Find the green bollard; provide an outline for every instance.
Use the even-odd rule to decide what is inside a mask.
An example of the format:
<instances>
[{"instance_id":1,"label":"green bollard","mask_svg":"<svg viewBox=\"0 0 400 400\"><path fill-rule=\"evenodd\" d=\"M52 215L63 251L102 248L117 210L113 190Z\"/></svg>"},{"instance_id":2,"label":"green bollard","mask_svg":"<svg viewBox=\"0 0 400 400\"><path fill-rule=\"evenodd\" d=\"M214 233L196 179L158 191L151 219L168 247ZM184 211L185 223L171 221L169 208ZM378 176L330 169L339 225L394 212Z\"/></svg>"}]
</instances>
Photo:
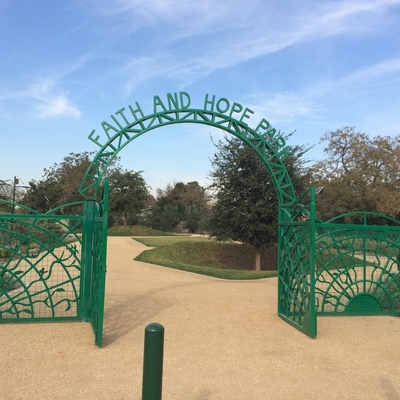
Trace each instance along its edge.
<instances>
[{"instance_id":1,"label":"green bollard","mask_svg":"<svg viewBox=\"0 0 400 400\"><path fill-rule=\"evenodd\" d=\"M142 400L161 400L162 396L162 385L163 363L164 332L164 328L161 324L155 323L151 323L145 328L144 351L143 373L142 394Z\"/></svg>"}]
</instances>

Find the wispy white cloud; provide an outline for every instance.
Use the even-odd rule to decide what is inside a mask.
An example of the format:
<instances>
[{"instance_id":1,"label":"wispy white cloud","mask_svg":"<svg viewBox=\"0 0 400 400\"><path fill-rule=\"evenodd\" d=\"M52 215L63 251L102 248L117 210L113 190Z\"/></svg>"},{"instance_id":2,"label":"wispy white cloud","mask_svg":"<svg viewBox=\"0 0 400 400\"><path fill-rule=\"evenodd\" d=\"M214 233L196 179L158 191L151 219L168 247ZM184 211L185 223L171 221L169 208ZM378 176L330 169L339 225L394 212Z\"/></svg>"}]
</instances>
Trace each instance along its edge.
<instances>
[{"instance_id":1,"label":"wispy white cloud","mask_svg":"<svg viewBox=\"0 0 400 400\"><path fill-rule=\"evenodd\" d=\"M151 56L132 58L123 68L130 77L125 89L128 94L135 89L140 83L161 75L175 80L184 86L204 77L216 70L230 67L239 63L275 52L304 41L316 40L337 35L372 34L390 12L391 7L400 6L400 0L348 1L309 2L300 4L290 1L284 1L280 6L281 10L272 2L250 1L248 8L241 2L203 2L195 3L178 0L164 1L158 0L140 1L118 0L119 12L144 13L156 19L169 20L168 34L160 38L160 42L172 37L176 39L188 35L203 35L197 46L180 53L174 52L174 48L160 46ZM196 23L186 25L192 16L198 16Z\"/></svg>"},{"instance_id":2,"label":"wispy white cloud","mask_svg":"<svg viewBox=\"0 0 400 400\"><path fill-rule=\"evenodd\" d=\"M251 95L250 100L254 105L246 105L251 109L259 116L265 118L274 125L288 122L303 117L316 117L320 109L318 103L298 94L286 92L285 93L279 92L281 93L255 94Z\"/></svg>"},{"instance_id":3,"label":"wispy white cloud","mask_svg":"<svg viewBox=\"0 0 400 400\"><path fill-rule=\"evenodd\" d=\"M329 2L317 2L314 7L300 14L295 20L297 26L292 37L295 41L307 39L313 39L342 34L349 34L357 32L373 32L386 18L390 13L390 8L400 5L400 0L371 0L369 1L359 0L353 1Z\"/></svg>"},{"instance_id":4,"label":"wispy white cloud","mask_svg":"<svg viewBox=\"0 0 400 400\"><path fill-rule=\"evenodd\" d=\"M0 100L3 102L9 101L26 102L32 107L32 113L42 119L58 117L64 117L76 119L81 118L81 112L78 106L77 106L70 101L65 93L55 93L54 84L51 80L43 80L32 85L25 90L3 93L0 96Z\"/></svg>"},{"instance_id":5,"label":"wispy white cloud","mask_svg":"<svg viewBox=\"0 0 400 400\"><path fill-rule=\"evenodd\" d=\"M42 99L42 103L37 104L35 107L37 113L40 118L65 117L70 117L76 119L80 118L81 114L81 111L63 95L55 96L49 99L43 100Z\"/></svg>"},{"instance_id":6,"label":"wispy white cloud","mask_svg":"<svg viewBox=\"0 0 400 400\"><path fill-rule=\"evenodd\" d=\"M369 93L391 90L396 84L400 87L400 58L393 58L370 65L366 67L357 69L341 77L334 79L322 79L306 89L307 90L306 97L313 98L317 101L323 101L326 106L343 100L343 95L348 99L355 96L365 95ZM337 100L338 96L341 100Z\"/></svg>"},{"instance_id":7,"label":"wispy white cloud","mask_svg":"<svg viewBox=\"0 0 400 400\"><path fill-rule=\"evenodd\" d=\"M363 82L390 74L396 72L400 72L400 58L392 58L394 59L385 60L365 68L359 70L352 73L345 78L346 83L353 82Z\"/></svg>"},{"instance_id":8,"label":"wispy white cloud","mask_svg":"<svg viewBox=\"0 0 400 400\"><path fill-rule=\"evenodd\" d=\"M214 64L215 60L211 61L210 59L201 57L188 59L182 61L169 55L163 54L151 58L149 57L134 58L119 71L129 76L125 81L124 91L126 96L128 96L137 89L140 84L153 78L160 77L171 79L175 81L182 88L203 77L212 72L215 68Z\"/></svg>"},{"instance_id":9,"label":"wispy white cloud","mask_svg":"<svg viewBox=\"0 0 400 400\"><path fill-rule=\"evenodd\" d=\"M118 71L118 75L124 74L129 77L125 81L124 86L124 90L126 97L136 90L137 86L143 82L160 75L165 75L166 71L171 67L168 66L171 61L166 59L166 57L157 58L157 57L149 58L151 57L141 57L137 58L134 58L127 63Z\"/></svg>"},{"instance_id":10,"label":"wispy white cloud","mask_svg":"<svg viewBox=\"0 0 400 400\"><path fill-rule=\"evenodd\" d=\"M23 102L27 102L32 109L33 114L42 119L48 118L63 117L77 119L81 117L81 113L80 108L71 101L68 97L68 93L58 87L67 85L65 79L84 66L94 58L89 54L85 54L80 57L72 59L56 70L51 75L44 78L37 78L34 84L27 83L27 88L11 91L0 90L0 102L4 103L8 100ZM40 72L44 75L44 70Z\"/></svg>"},{"instance_id":11,"label":"wispy white cloud","mask_svg":"<svg viewBox=\"0 0 400 400\"><path fill-rule=\"evenodd\" d=\"M278 3L272 0L249 0L245 2L238 0L207 0L192 2L185 0L117 0L113 2L96 0L92 2L95 10L109 20L112 15L120 24L122 20L128 21L132 30L136 30L145 26L163 23L169 24L167 33L161 39L168 37L183 37L190 35L209 34L216 31L235 29L250 31L257 37L266 33L270 36L278 31L282 35L297 40L302 40L307 37L326 35L334 35L361 29L366 30L371 29L388 11L391 7L400 5L399 0L364 0L326 1L322 2L318 0L302 2L295 0L284 0Z\"/></svg>"},{"instance_id":12,"label":"wispy white cloud","mask_svg":"<svg viewBox=\"0 0 400 400\"><path fill-rule=\"evenodd\" d=\"M385 90L386 86L395 84L390 74L400 72L400 58L395 58L378 63L351 73L335 80L327 79L321 81L312 86L304 88L298 92L259 93L253 94L249 97L253 105L247 105L259 115L263 116L274 125L277 125L304 118L315 121L323 118L323 116L332 105L342 103L345 96L347 100L355 96L358 97L374 91ZM400 79L397 75L396 82L400 83Z\"/></svg>"},{"instance_id":13,"label":"wispy white cloud","mask_svg":"<svg viewBox=\"0 0 400 400\"><path fill-rule=\"evenodd\" d=\"M374 90L378 90L377 86L384 86L388 76L392 73L400 72L400 58L395 58L378 63L351 73L335 80L325 79L297 92L256 93L249 96L250 104L245 104L259 115L266 118L275 124L278 124L299 118L319 118L318 115L331 103L338 103L338 98L347 93L358 95L368 90L369 85L373 86ZM147 79L153 78L159 75L168 76L189 84L201 75L211 71L212 65L207 64L207 60L192 60L185 63L179 63L171 58L167 59L154 60L147 58L132 63L129 67L135 70L134 77L127 81L125 89L127 94L135 90L140 83Z\"/></svg>"},{"instance_id":14,"label":"wispy white cloud","mask_svg":"<svg viewBox=\"0 0 400 400\"><path fill-rule=\"evenodd\" d=\"M106 18L115 17L120 21L129 21L129 31L135 31L147 25L164 24L170 24L165 36L159 39L165 39L166 36L171 37L183 37L197 35L203 33L209 34L210 32L239 24L245 19L249 17L256 6L259 5L259 0L249 0L245 3L240 0L221 1L209 0L198 1L172 0L115 0L111 7L109 1L100 2L97 0L92 2L95 10Z\"/></svg>"},{"instance_id":15,"label":"wispy white cloud","mask_svg":"<svg viewBox=\"0 0 400 400\"><path fill-rule=\"evenodd\" d=\"M383 23L387 24L386 16L390 16L390 9L394 6L400 6L400 0L380 0L364 1L338 1L298 3L285 2L286 6L282 9L292 9L290 13L284 14L278 10L271 10L271 14L275 16L273 20L263 24L263 17L262 12L252 20L253 26L245 28L246 33L239 31L235 39L225 48L231 54L228 58L230 64L272 53L300 42L315 40L338 35L351 35L362 32L369 34L377 30L379 25ZM221 47L226 43L221 43Z\"/></svg>"},{"instance_id":16,"label":"wispy white cloud","mask_svg":"<svg viewBox=\"0 0 400 400\"><path fill-rule=\"evenodd\" d=\"M71 102L64 93L58 94L53 93L53 83L45 80L30 87L26 93L26 95L32 99L37 100L34 104L34 109L39 118L68 117L76 119L81 117L81 112L78 107Z\"/></svg>"}]
</instances>

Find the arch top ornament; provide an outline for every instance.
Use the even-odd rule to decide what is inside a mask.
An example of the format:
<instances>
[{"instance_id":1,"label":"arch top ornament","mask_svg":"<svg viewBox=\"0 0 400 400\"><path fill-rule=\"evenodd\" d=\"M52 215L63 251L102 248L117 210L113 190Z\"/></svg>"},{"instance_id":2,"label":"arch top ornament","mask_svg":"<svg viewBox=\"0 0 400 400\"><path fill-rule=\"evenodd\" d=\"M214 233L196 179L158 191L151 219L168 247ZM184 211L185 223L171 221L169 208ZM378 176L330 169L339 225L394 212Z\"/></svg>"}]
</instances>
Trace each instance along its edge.
<instances>
[{"instance_id":1,"label":"arch top ornament","mask_svg":"<svg viewBox=\"0 0 400 400\"><path fill-rule=\"evenodd\" d=\"M284 164L285 158L291 154L284 138L278 134L266 119L261 119L254 129L249 126L248 122L254 111L237 102L232 102L225 98L218 98L214 95L206 94L201 108L193 108L191 96L186 92L182 91L178 93L168 93L164 99L157 95L153 97L153 109L150 114L146 114L138 102L120 109L110 116L110 120L101 122L101 135L94 130L87 137L100 148L85 174L80 185L79 192L87 199L96 197L100 187L103 175L109 165L121 150L134 139L151 130L164 126L180 123L193 123L209 125L223 130L243 140L247 145L253 149L265 164L271 175L276 189L278 201L281 205L291 203L296 197L292 182Z\"/></svg>"}]
</instances>

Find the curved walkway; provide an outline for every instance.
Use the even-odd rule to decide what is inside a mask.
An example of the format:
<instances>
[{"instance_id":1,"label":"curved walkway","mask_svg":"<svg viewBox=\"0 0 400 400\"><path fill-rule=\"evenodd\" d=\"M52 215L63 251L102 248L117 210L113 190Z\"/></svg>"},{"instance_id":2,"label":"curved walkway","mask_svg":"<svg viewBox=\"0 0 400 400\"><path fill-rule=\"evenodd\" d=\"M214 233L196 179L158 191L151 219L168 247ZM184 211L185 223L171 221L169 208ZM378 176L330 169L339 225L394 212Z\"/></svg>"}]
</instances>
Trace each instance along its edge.
<instances>
[{"instance_id":1,"label":"curved walkway","mask_svg":"<svg viewBox=\"0 0 400 400\"><path fill-rule=\"evenodd\" d=\"M1 339L1 399L141 399L144 328L151 322L160 322L165 328L163 400L199 400L332 399L400 399L400 318L388 317L319 317L317 339L309 339L276 316L277 279L249 281L226 281L133 261L134 257L146 247L128 238L109 237L108 268L103 349L96 348L90 325L81 323L25 324L0 325Z\"/></svg>"}]
</instances>

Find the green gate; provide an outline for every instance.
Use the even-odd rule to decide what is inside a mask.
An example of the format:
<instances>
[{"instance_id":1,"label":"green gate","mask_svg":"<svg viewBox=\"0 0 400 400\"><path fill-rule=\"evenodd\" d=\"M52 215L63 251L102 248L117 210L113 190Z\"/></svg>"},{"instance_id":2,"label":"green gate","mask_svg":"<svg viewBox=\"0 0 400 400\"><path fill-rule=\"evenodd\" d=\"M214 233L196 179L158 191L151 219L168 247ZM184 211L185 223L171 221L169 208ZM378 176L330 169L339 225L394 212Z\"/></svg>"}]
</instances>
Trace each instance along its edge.
<instances>
[{"instance_id":1,"label":"green gate","mask_svg":"<svg viewBox=\"0 0 400 400\"><path fill-rule=\"evenodd\" d=\"M287 322L311 337L315 337L317 332L314 287L314 268L315 262L314 258L315 226L315 189L312 187L288 207L282 207L280 211L279 234L278 301L278 315ZM301 203L306 203L306 206Z\"/></svg>"},{"instance_id":2,"label":"green gate","mask_svg":"<svg viewBox=\"0 0 400 400\"><path fill-rule=\"evenodd\" d=\"M387 216L375 213L360 212L341 215L325 223L320 222L316 225L315 256L315 285L316 309L318 314L331 315L343 314L352 315L363 315L400 314L400 277L399 270L400 222Z\"/></svg>"},{"instance_id":3,"label":"green gate","mask_svg":"<svg viewBox=\"0 0 400 400\"><path fill-rule=\"evenodd\" d=\"M25 214L0 214L0 322L71 320L91 321L95 336L97 346L102 344L106 263L108 194L108 182L103 178L108 167L122 149L139 136L154 129L180 123L204 124L220 129L239 138L255 152L265 165L273 180L279 206L278 313L280 317L311 337L315 337L317 332L316 314L400 314L400 281L397 262L400 231L400 222L385 216L359 213L360 223L348 224L349 214L324 223L315 218L315 190L313 186L298 198L284 161L291 154L284 139L263 117L253 129L247 124L254 111L238 103L206 94L202 107L192 108L190 94L183 92L166 94L164 101L158 96L153 97L153 112L146 114L138 103L122 108L101 123L101 133L91 132L88 138L100 148L83 177L79 191L85 199L81 215L57 215L70 204L41 215L25 207ZM97 195L104 182L100 203L96 203ZM374 225L368 220L373 217Z\"/></svg>"},{"instance_id":4,"label":"green gate","mask_svg":"<svg viewBox=\"0 0 400 400\"><path fill-rule=\"evenodd\" d=\"M54 215L53 213L62 209L53 210L47 214L42 215L25 208L30 214L0 214L0 247L1 251L0 266L0 322L50 321L55 320L79 320L82 310L80 301L82 290L81 278L82 266L82 235L84 227L84 219L82 215Z\"/></svg>"},{"instance_id":5,"label":"green gate","mask_svg":"<svg viewBox=\"0 0 400 400\"><path fill-rule=\"evenodd\" d=\"M325 222L317 219L315 213L315 190L312 186L298 199L286 207L282 207L279 226L278 314L282 318L311 337L315 337L317 333L317 315L400 315L400 221L378 213L358 212L345 214Z\"/></svg>"},{"instance_id":6,"label":"green gate","mask_svg":"<svg viewBox=\"0 0 400 400\"><path fill-rule=\"evenodd\" d=\"M101 347L102 339L106 261L108 202L108 182L106 179L100 204L90 200L67 204L42 214L21 205L4 200L0 200L3 203L22 213L14 214L0 214L0 323L81 320L91 322L95 335L95 343ZM70 216L70 210L79 208L80 212Z\"/></svg>"},{"instance_id":7,"label":"green gate","mask_svg":"<svg viewBox=\"0 0 400 400\"><path fill-rule=\"evenodd\" d=\"M91 203L94 205L93 243L93 252L90 275L90 279L88 279L88 284L90 283L89 317L95 336L95 345L102 346L103 319L104 313L105 291L106 265L107 243L108 204L108 179L104 184L100 203Z\"/></svg>"}]
</instances>

